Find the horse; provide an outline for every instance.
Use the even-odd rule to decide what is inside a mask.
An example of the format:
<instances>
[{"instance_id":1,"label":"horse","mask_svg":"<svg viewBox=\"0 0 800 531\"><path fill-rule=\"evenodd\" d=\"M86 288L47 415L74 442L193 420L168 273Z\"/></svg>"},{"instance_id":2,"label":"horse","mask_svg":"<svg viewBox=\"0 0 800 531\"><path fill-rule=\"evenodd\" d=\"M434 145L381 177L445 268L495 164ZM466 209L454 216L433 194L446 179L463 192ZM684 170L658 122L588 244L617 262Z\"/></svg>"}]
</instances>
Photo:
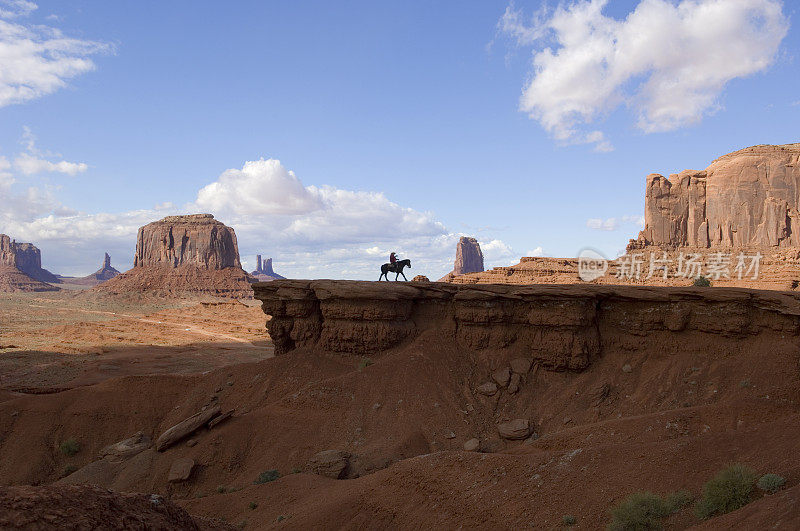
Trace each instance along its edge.
<instances>
[{"instance_id":1,"label":"horse","mask_svg":"<svg viewBox=\"0 0 800 531\"><path fill-rule=\"evenodd\" d=\"M388 280L388 272L396 272L396 282L401 274L407 282L407 279L402 271L406 267L411 268L411 263L410 259L403 259L392 264L390 263L386 263L381 266L381 276L379 277L379 281L381 281L385 275L387 282Z\"/></svg>"}]
</instances>

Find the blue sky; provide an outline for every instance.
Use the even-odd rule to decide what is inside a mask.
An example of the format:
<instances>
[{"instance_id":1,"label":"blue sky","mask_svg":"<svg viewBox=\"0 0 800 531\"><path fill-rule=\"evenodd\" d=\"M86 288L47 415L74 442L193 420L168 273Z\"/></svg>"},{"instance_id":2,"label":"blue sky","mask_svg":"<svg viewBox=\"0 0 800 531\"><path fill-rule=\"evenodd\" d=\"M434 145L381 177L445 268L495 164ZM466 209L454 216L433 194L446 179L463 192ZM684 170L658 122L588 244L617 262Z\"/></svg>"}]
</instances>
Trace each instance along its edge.
<instances>
[{"instance_id":1,"label":"blue sky","mask_svg":"<svg viewBox=\"0 0 800 531\"><path fill-rule=\"evenodd\" d=\"M505 2L140 2L0 0L0 197L0 231L41 247L45 267L62 274L86 274L97 268L106 249L120 270L131 266L137 227L168 214L207 210L236 229L243 261L252 269L256 253L274 257L276 271L295 277L370 278L392 249L414 260L414 272L437 278L448 271L460 233L478 237L490 266L507 265L532 252L571 257L587 245L614 256L640 229L646 174L704 168L719 155L754 144L797 142L800 105L795 4L776 0L621 1Z\"/></svg>"}]
</instances>

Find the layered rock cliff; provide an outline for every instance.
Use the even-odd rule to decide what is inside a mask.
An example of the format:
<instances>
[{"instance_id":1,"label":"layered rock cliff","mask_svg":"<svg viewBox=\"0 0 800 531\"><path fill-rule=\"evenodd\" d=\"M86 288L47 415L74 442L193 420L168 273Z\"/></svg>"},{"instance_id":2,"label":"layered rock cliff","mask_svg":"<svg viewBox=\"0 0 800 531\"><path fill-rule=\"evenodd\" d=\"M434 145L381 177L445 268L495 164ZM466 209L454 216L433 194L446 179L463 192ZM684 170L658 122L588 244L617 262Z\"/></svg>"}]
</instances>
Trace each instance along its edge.
<instances>
[{"instance_id":1,"label":"layered rock cliff","mask_svg":"<svg viewBox=\"0 0 800 531\"><path fill-rule=\"evenodd\" d=\"M134 260L134 267L164 267L175 268L183 266L193 266L208 270L217 270L229 267L241 268L236 237L233 229L216 220L211 214L196 214L194 215L168 216L159 221L153 222L139 229Z\"/></svg>"},{"instance_id":2,"label":"layered rock cliff","mask_svg":"<svg viewBox=\"0 0 800 531\"><path fill-rule=\"evenodd\" d=\"M789 247L800 246L800 144L763 145L746 148L720 157L703 171L688 170L666 177L654 173L647 177L645 199L645 227L629 248L640 248L646 246L720 248Z\"/></svg>"},{"instance_id":3,"label":"layered rock cliff","mask_svg":"<svg viewBox=\"0 0 800 531\"><path fill-rule=\"evenodd\" d=\"M663 288L587 285L529 286L495 285L462 285L443 283L387 284L351 281L283 280L254 284L255 298L261 300L264 312L273 317L266 323L277 354L285 354L299 347L366 356L416 341L445 341L464 355L474 355L494 363L523 357L552 370L582 370L609 349L634 351L669 347L698 349L710 341L744 345L748 338L782 334L795 337L800 331L800 295L738 288Z\"/></svg>"}]
</instances>

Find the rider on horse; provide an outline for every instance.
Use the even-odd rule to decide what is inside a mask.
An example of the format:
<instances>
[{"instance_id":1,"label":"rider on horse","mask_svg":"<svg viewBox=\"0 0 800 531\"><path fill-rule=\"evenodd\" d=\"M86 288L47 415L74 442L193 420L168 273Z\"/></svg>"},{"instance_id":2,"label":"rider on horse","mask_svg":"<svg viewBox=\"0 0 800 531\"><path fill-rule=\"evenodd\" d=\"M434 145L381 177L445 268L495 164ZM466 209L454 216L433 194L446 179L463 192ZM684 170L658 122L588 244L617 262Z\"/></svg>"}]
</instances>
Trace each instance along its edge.
<instances>
[{"instance_id":1,"label":"rider on horse","mask_svg":"<svg viewBox=\"0 0 800 531\"><path fill-rule=\"evenodd\" d=\"M389 259L391 264L395 264L397 261L396 253L395 252L391 252Z\"/></svg>"}]
</instances>

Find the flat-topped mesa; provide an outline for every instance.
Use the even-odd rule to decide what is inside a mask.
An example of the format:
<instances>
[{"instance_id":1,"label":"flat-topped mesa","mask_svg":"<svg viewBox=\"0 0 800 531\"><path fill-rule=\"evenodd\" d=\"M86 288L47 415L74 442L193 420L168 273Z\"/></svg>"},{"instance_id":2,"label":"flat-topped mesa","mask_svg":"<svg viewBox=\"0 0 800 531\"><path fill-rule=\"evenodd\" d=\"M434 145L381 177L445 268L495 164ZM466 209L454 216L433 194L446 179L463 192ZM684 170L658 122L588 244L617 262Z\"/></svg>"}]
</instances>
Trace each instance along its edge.
<instances>
[{"instance_id":1,"label":"flat-topped mesa","mask_svg":"<svg viewBox=\"0 0 800 531\"><path fill-rule=\"evenodd\" d=\"M800 246L800 143L781 145L762 145L750 147L719 157L703 171L687 170L667 178L658 174L648 175L646 182L645 207L645 226L636 240L631 240L629 250L651 245L668 248L685 247L714 248L771 248Z\"/></svg>"},{"instance_id":2,"label":"flat-topped mesa","mask_svg":"<svg viewBox=\"0 0 800 531\"><path fill-rule=\"evenodd\" d=\"M496 366L524 357L550 370L584 370L598 357L612 351L635 352L702 350L705 346L743 348L746 344L772 340L791 344L800 332L800 294L737 288L647 287L600 285L510 285L434 283L392 283L322 280L281 280L253 284L256 299L261 300L264 312L272 317L266 324L278 355L302 348L318 351L373 357L393 348L410 347L412 352L423 352L432 348L449 348L457 356L465 356Z\"/></svg>"},{"instance_id":3,"label":"flat-topped mesa","mask_svg":"<svg viewBox=\"0 0 800 531\"><path fill-rule=\"evenodd\" d=\"M174 268L190 265L209 270L216 270L232 267L241 268L236 237L233 229L216 220L211 214L193 214L195 215L168 216L159 221L153 222L139 229L134 260L134 268L151 266Z\"/></svg>"}]
</instances>

